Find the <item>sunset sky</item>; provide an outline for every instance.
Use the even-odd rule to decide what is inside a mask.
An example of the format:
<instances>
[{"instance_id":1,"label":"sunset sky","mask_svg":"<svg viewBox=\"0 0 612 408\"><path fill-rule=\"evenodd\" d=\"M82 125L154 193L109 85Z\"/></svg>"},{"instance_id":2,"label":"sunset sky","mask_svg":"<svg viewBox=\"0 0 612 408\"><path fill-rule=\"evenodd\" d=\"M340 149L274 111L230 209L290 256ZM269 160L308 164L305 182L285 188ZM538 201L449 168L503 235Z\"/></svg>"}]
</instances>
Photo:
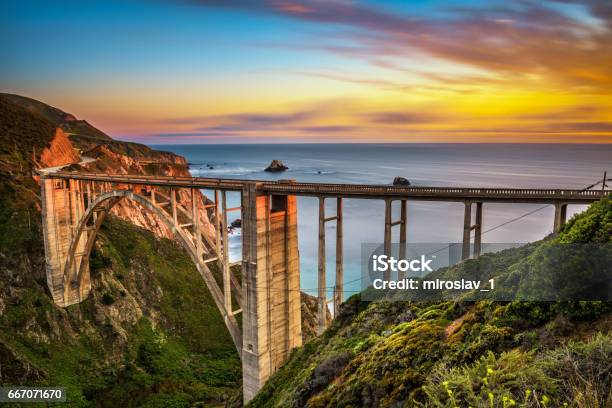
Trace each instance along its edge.
<instances>
[{"instance_id":1,"label":"sunset sky","mask_svg":"<svg viewBox=\"0 0 612 408\"><path fill-rule=\"evenodd\" d=\"M461 0L417 1L288 0L80 1L0 0L0 91L30 96L72 113L117 138L148 143L402 142L612 142L612 1L486 1Z\"/></svg>"}]
</instances>

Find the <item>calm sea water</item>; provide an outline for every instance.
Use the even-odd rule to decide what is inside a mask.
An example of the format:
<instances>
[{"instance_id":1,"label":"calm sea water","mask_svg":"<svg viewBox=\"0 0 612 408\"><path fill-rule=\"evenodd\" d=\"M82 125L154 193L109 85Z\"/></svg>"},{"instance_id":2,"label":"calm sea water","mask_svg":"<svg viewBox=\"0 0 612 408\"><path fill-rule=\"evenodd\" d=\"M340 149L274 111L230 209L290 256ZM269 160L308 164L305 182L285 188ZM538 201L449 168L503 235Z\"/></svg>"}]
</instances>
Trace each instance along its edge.
<instances>
[{"instance_id":1,"label":"calm sea water","mask_svg":"<svg viewBox=\"0 0 612 408\"><path fill-rule=\"evenodd\" d=\"M438 186L583 188L602 178L605 169L612 175L612 145L429 144L281 144L277 145L167 145L154 147L182 155L191 163L190 168L193 176L274 180L279 179L293 179L306 182L333 182L370 184L390 184L395 176L407 177L415 186ZM347 281L354 281L347 285L347 292L359 290L361 243L383 242L384 205L382 201L368 200L344 200L345 274ZM445 243L461 241L463 224L463 203L412 202L408 201L408 241L413 243L434 242ZM317 259L318 204L317 199L302 197L298 200L299 220L299 239L302 288L312 294L316 293ZM483 237L483 242L499 243L530 242L540 239L553 230L553 209L551 205L531 215L488 232ZM484 204L483 231L500 225L542 206L522 204ZM328 287L334 284L335 228L332 221L327 227ZM262 171L274 159L282 160L290 170L275 174ZM231 237L231 258L240 259L240 237L238 232ZM335 214L335 200L328 200L326 214ZM229 194L230 206L239 205L239 194ZM585 206L569 206L568 217ZM398 218L398 203L394 208L394 218ZM241 217L238 213L232 213L230 220Z\"/></svg>"}]
</instances>

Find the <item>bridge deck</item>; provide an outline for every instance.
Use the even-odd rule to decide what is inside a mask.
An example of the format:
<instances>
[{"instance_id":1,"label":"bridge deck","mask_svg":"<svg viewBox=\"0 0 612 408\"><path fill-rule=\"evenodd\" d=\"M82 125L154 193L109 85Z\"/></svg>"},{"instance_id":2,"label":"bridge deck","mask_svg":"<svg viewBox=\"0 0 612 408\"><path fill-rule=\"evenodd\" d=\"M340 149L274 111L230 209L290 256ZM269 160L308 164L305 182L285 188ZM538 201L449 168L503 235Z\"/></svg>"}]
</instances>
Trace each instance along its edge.
<instances>
[{"instance_id":1,"label":"bridge deck","mask_svg":"<svg viewBox=\"0 0 612 408\"><path fill-rule=\"evenodd\" d=\"M480 188L401 186L346 184L320 183L308 183L288 181L275 181L189 177L175 177L128 175L113 175L71 172L57 172L44 175L49 178L75 179L89 181L184 188L215 189L230 191L242 191L246 185L255 183L258 190L275 194L284 194L319 197L319 196L353 198L378 199L392 198L431 201L463 201L540 203L563 202L579 204L587 204L598 200L612 191L565 189Z\"/></svg>"}]
</instances>

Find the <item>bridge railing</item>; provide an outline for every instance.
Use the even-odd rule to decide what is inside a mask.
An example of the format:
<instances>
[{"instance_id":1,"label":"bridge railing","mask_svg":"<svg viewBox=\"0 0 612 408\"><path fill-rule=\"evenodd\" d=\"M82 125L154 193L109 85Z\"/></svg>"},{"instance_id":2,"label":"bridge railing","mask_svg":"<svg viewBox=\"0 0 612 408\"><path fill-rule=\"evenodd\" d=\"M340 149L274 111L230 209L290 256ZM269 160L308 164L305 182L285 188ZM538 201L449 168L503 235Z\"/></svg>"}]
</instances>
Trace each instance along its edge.
<instances>
[{"instance_id":1,"label":"bridge railing","mask_svg":"<svg viewBox=\"0 0 612 408\"><path fill-rule=\"evenodd\" d=\"M45 176L50 177L131 184L219 189L241 191L247 184L257 183L260 189L271 193L313 195L329 195L382 196L440 197L469 198L530 198L553 199L573 199L596 200L612 192L611 190L545 189L521 188L436 187L424 186L399 186L360 184L316 183L235 179L171 176L123 175L108 175L95 173L57 172Z\"/></svg>"},{"instance_id":2,"label":"bridge railing","mask_svg":"<svg viewBox=\"0 0 612 408\"><path fill-rule=\"evenodd\" d=\"M371 185L343 184L299 183L288 184L263 182L262 189L271 192L326 194L387 195L439 196L474 197L513 197L518 198L525 197L558 199L569 198L598 199L611 191L591 190L556 189L527 189L505 188L477 188L443 187L391 186Z\"/></svg>"}]
</instances>

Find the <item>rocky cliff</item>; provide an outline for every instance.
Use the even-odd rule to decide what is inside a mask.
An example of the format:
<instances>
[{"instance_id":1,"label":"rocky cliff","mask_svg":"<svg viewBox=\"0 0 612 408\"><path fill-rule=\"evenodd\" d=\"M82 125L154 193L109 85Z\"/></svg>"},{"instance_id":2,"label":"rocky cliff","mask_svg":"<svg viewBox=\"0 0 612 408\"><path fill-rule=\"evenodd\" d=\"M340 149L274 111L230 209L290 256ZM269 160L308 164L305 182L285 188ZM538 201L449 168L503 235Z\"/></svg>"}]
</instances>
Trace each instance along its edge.
<instances>
[{"instance_id":1,"label":"rocky cliff","mask_svg":"<svg viewBox=\"0 0 612 408\"><path fill-rule=\"evenodd\" d=\"M65 132L60 128L56 128L55 133L48 146L44 148L39 157L35 157L37 153L33 152L34 158L41 167L54 167L73 163L77 163L82 159L68 138Z\"/></svg>"},{"instance_id":2,"label":"rocky cliff","mask_svg":"<svg viewBox=\"0 0 612 408\"><path fill-rule=\"evenodd\" d=\"M56 126L54 136L39 154L33 150L34 162L37 167L53 167L73 163L78 163L83 159L95 159L80 166L71 166L72 170L96 173L177 176L191 177L185 158L170 152L158 151L141 144L114 140L85 121L79 120L73 115L30 98L9 94L0 94L5 101L21 107ZM144 211L135 204L126 200L121 202L113 208L112 213L139 226L149 230L161 237L175 239L164 224L153 215ZM199 191L197 199L200 203L200 224L204 232L213 238L214 228L210 218L213 214L205 210L202 204L207 200ZM191 208L191 193L186 190L180 190L176 199L187 208Z\"/></svg>"},{"instance_id":3,"label":"rocky cliff","mask_svg":"<svg viewBox=\"0 0 612 408\"><path fill-rule=\"evenodd\" d=\"M81 166L77 171L112 174L132 174L174 176L191 177L185 158L172 153L153 150L141 145L126 143L118 143L112 142L98 144L89 150L83 152L83 157L96 159ZM174 239L173 235L161 221L147 212L143 212L140 207L128 201L122 201L112 209L113 214L151 231L161 237ZM198 191L196 198L199 202L200 214L200 224L202 229L210 238L214 240L214 213L204 210L204 204L211 202ZM191 194L188 190L182 189L177 192L177 201L186 208L191 208ZM136 152L135 156L131 155Z\"/></svg>"}]
</instances>

